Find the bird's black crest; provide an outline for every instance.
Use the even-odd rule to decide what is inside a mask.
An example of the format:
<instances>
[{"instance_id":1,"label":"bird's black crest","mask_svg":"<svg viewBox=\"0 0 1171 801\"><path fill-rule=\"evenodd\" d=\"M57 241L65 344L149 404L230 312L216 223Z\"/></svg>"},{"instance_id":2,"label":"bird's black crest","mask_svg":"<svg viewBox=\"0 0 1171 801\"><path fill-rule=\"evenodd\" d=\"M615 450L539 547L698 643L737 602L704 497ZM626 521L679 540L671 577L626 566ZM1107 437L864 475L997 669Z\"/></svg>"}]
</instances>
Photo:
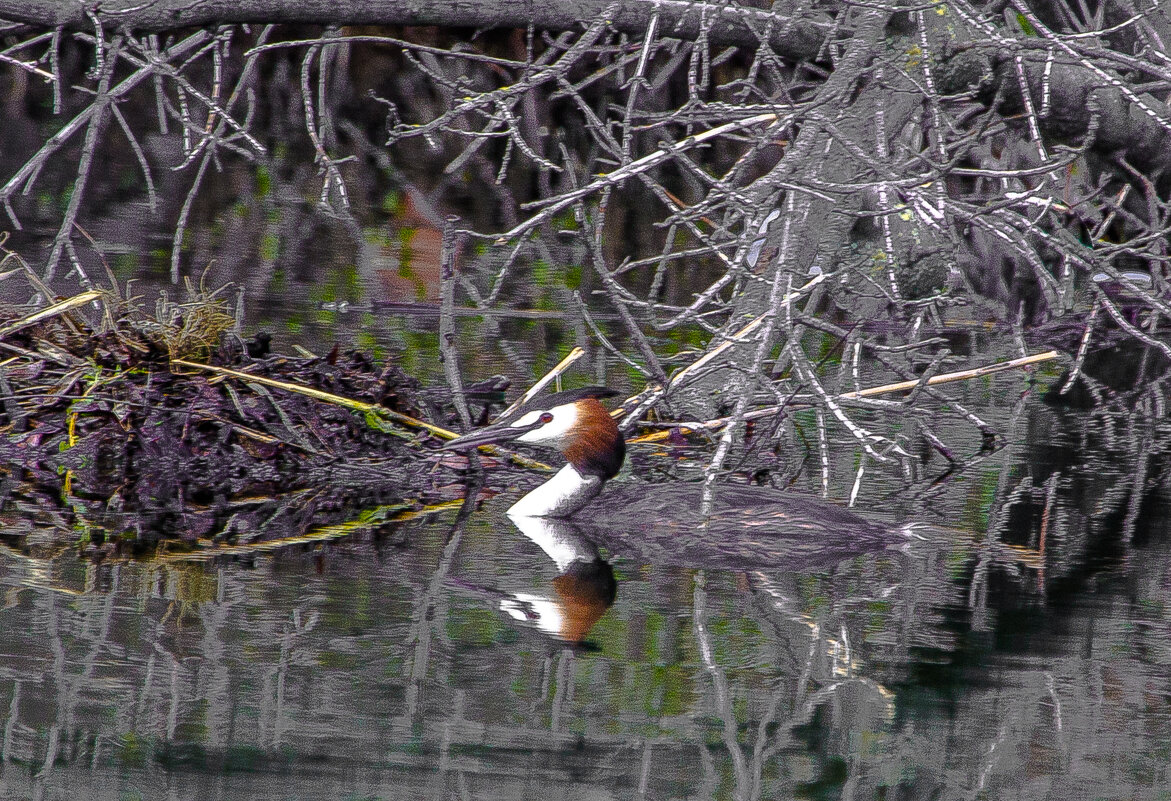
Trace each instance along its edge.
<instances>
[{"instance_id":1,"label":"bird's black crest","mask_svg":"<svg viewBox=\"0 0 1171 801\"><path fill-rule=\"evenodd\" d=\"M509 418L515 418L534 410L541 409L550 409L557 406L591 398L598 399L614 397L620 394L617 390L599 386L589 386L535 397L516 410Z\"/></svg>"}]
</instances>

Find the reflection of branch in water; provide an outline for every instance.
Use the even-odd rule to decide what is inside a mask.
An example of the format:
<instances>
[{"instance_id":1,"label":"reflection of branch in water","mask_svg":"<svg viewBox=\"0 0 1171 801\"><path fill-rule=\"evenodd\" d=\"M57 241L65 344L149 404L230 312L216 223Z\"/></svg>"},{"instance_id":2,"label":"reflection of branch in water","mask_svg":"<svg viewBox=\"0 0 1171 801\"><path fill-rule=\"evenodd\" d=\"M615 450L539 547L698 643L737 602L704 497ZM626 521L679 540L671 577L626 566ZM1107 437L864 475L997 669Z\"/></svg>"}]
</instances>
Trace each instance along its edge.
<instances>
[{"instance_id":1,"label":"reflection of branch in water","mask_svg":"<svg viewBox=\"0 0 1171 801\"><path fill-rule=\"evenodd\" d=\"M416 509L410 504L395 504L380 506L362 511L353 520L319 527L303 534L256 542L236 544L225 544L203 540L196 541L197 550L186 552L162 553L152 558L156 562L197 562L210 561L227 556L255 555L274 551L293 546L343 539L386 524L404 522L408 520L461 505L467 501L451 501Z\"/></svg>"},{"instance_id":2,"label":"reflection of branch in water","mask_svg":"<svg viewBox=\"0 0 1171 801\"><path fill-rule=\"evenodd\" d=\"M721 717L723 724L723 739L732 762L735 780L734 798L745 798L745 792L749 785L747 767L737 739L737 723L731 706L726 675L715 662L707 620L706 597L706 571L700 570L695 573L693 599L693 621L696 638L704 666L711 679L715 696L714 703L716 713Z\"/></svg>"},{"instance_id":3,"label":"reflection of branch in water","mask_svg":"<svg viewBox=\"0 0 1171 801\"><path fill-rule=\"evenodd\" d=\"M220 585L217 589L217 597L214 603L201 604L198 612L203 631L202 646L203 666L199 669L194 683L197 696L204 699L207 720L206 741L210 748L228 749L232 740L232 719L236 708L232 696L233 687L230 654L227 643L231 641L229 620L240 598L233 593L226 592L227 587ZM320 608L326 600L319 594L315 594L314 601ZM305 648L308 652L315 649L311 641ZM317 610L313 614L313 624L317 624Z\"/></svg>"},{"instance_id":4,"label":"reflection of branch in water","mask_svg":"<svg viewBox=\"0 0 1171 801\"><path fill-rule=\"evenodd\" d=\"M841 639L823 635L821 623L799 610L791 599L781 592L774 582L764 572L757 572L752 575L754 582L754 589L758 589L768 596L770 602L770 611L780 613L783 617L808 629L811 637L811 651L801 685L804 688L807 677L811 675L814 655L819 643L823 644L823 654L830 659L829 675L834 676L853 676L858 666L853 659L844 627Z\"/></svg>"},{"instance_id":5,"label":"reflection of branch in water","mask_svg":"<svg viewBox=\"0 0 1171 801\"><path fill-rule=\"evenodd\" d=\"M987 604L987 586L988 568L1008 517L1008 511L1013 495L1008 492L1008 484L1012 470L1016 463L1015 455L1020 441L1018 429L1024 417L1026 403L1029 393L1022 393L1014 406L1005 435L1006 446L999 452L1003 462L997 483L992 509L996 510L993 523L989 527L988 534L981 546L979 558L969 592L968 607L972 613L971 628L975 631L987 630L989 626Z\"/></svg>"},{"instance_id":6,"label":"reflection of branch in water","mask_svg":"<svg viewBox=\"0 0 1171 801\"><path fill-rule=\"evenodd\" d=\"M855 675L859 667L844 624L840 628L840 635L836 637L825 635L825 625L799 609L794 602L767 573L757 572L751 574L754 593L766 600L765 612L775 612L809 632L809 647L799 675L794 683L783 683L773 693L766 711L758 722L749 770L751 782L744 797L758 799L762 792L764 766L781 750L792 744L792 731L811 722L817 708L825 702L839 697L841 691L847 688L862 688L866 690L865 697L877 703L882 721L891 722L894 712L894 693L871 679ZM786 697L790 699L790 712L786 718L780 713ZM811 693L810 685L822 685ZM775 621L770 614L767 619Z\"/></svg>"},{"instance_id":7,"label":"reflection of branch in water","mask_svg":"<svg viewBox=\"0 0 1171 801\"><path fill-rule=\"evenodd\" d=\"M55 693L55 708L44 759L34 778L38 786L52 773L60 755L62 734L68 736L75 730L77 711L85 699L87 690L91 688L100 655L111 650L110 632L115 610L114 600L118 590L117 580L118 574L115 570L112 575L113 585L110 592L102 597L89 592L76 600L76 610L71 603L62 608L55 593L43 593L34 602L38 606L43 605L46 634L53 656L51 678ZM88 641L90 647L80 659L70 660L66 652L67 644L76 646ZM6 725L4 746L6 751L9 745L8 730ZM74 623L79 618L83 625L74 628Z\"/></svg>"},{"instance_id":8,"label":"reflection of branch in water","mask_svg":"<svg viewBox=\"0 0 1171 801\"><path fill-rule=\"evenodd\" d=\"M1136 464L1132 472L1133 477L1128 493L1126 513L1121 528L1121 541L1128 551L1132 548L1136 525L1142 502L1146 494L1145 489L1150 467L1154 434L1151 430L1148 419L1148 430L1139 437L1135 430L1135 425L1131 426L1129 432L1132 443L1136 440L1140 440L1132 446L1131 452L1136 454Z\"/></svg>"},{"instance_id":9,"label":"reflection of branch in water","mask_svg":"<svg viewBox=\"0 0 1171 801\"><path fill-rule=\"evenodd\" d=\"M283 744L284 734L288 727L285 717L286 684L296 639L314 629L320 617L319 611L315 608L303 617L301 606L293 609L289 620L286 624L282 633L280 651L275 676L274 701L272 711L273 717L272 746L277 749ZM323 600L318 598L319 603Z\"/></svg>"},{"instance_id":10,"label":"reflection of branch in water","mask_svg":"<svg viewBox=\"0 0 1171 801\"><path fill-rule=\"evenodd\" d=\"M562 721L573 700L575 655L573 648L562 648L556 674L556 684L553 698L550 705L550 730L555 733L562 730Z\"/></svg>"},{"instance_id":11,"label":"reflection of branch in water","mask_svg":"<svg viewBox=\"0 0 1171 801\"><path fill-rule=\"evenodd\" d=\"M16 585L11 587L6 595L5 602L1 609L13 608L17 603L19 591L25 588L43 590L74 596L84 595L84 590L73 589L60 585L59 581L54 577L52 568L56 565L57 554L49 558L29 556L7 545L0 544L0 557L5 558L0 563L8 562L13 565L18 565L20 570L19 577L11 567L5 567L4 575L7 583L16 578ZM60 552L72 554L73 550L62 547Z\"/></svg>"},{"instance_id":12,"label":"reflection of branch in water","mask_svg":"<svg viewBox=\"0 0 1171 801\"><path fill-rule=\"evenodd\" d=\"M438 617L435 613L445 581L467 525L475 508L483 480L482 470L469 474L467 492L456 519L453 524L439 562L426 590L421 596L412 619L412 632L406 641L416 646L405 673L409 678L405 703L406 715L413 720L418 720L423 684L428 671L432 627L438 624Z\"/></svg>"}]
</instances>

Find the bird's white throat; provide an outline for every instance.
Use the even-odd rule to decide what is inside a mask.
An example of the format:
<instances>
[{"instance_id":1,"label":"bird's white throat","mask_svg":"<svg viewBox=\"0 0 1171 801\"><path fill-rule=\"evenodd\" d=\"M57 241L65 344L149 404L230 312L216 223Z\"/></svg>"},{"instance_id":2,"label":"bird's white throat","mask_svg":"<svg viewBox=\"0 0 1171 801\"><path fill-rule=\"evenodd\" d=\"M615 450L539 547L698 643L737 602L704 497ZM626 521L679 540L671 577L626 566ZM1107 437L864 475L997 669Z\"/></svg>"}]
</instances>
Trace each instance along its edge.
<instances>
[{"instance_id":1,"label":"bird's white throat","mask_svg":"<svg viewBox=\"0 0 1171 801\"><path fill-rule=\"evenodd\" d=\"M605 482L601 477L589 475L584 477L572 464L567 464L550 479L524 496L507 511L510 517L563 517L571 515L584 507L600 493Z\"/></svg>"}]
</instances>

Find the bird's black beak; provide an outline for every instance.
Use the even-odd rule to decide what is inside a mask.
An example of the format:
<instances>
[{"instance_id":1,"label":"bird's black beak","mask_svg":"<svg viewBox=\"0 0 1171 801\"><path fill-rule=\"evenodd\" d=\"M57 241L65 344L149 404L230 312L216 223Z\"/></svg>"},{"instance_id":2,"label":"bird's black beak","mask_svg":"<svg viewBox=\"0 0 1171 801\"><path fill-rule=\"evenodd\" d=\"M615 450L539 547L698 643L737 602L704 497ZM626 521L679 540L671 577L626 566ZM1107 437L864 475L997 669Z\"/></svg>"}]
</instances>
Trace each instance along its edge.
<instances>
[{"instance_id":1,"label":"bird's black beak","mask_svg":"<svg viewBox=\"0 0 1171 801\"><path fill-rule=\"evenodd\" d=\"M541 426L543 422L539 420L529 425L513 427L506 422L494 424L469 433L447 442L442 445L441 450L458 450L472 448L483 445L496 444L513 440Z\"/></svg>"}]
</instances>

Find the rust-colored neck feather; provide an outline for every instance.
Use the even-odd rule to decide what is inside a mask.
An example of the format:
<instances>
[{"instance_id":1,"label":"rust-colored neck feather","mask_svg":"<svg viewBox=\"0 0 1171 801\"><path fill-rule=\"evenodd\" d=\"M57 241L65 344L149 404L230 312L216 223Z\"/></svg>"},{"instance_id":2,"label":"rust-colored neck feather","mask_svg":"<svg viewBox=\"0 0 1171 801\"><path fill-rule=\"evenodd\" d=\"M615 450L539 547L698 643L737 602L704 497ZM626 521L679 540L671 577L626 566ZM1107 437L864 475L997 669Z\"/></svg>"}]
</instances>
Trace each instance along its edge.
<instances>
[{"instance_id":1,"label":"rust-colored neck feather","mask_svg":"<svg viewBox=\"0 0 1171 801\"><path fill-rule=\"evenodd\" d=\"M601 403L592 397L576 402L577 422L563 450L565 457L583 475L594 475L606 480L614 477L620 470L625 457L625 446L623 438L613 418Z\"/></svg>"}]
</instances>

